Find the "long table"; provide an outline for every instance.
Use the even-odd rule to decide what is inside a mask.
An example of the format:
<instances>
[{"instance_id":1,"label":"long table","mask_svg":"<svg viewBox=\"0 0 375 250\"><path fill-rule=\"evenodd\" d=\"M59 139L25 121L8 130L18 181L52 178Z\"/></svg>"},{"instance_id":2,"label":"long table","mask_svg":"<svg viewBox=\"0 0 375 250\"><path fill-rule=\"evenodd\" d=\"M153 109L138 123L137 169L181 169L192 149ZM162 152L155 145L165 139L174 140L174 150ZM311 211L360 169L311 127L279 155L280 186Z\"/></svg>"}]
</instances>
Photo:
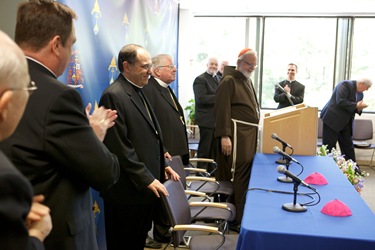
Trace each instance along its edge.
<instances>
[{"instance_id":1,"label":"long table","mask_svg":"<svg viewBox=\"0 0 375 250\"><path fill-rule=\"evenodd\" d=\"M361 249L365 250L375 249L375 215L370 209L336 165L332 158L320 156L294 156L304 167L304 171L299 177L303 180L309 175L315 172L321 173L327 180L329 184L322 186L311 185L317 189L321 197L320 203L315 206L308 206L306 212L295 213L283 210L282 205L286 203L293 203L293 194L282 194L257 190L249 190L247 194L244 214L237 246L237 250L284 250L301 249L306 250ZM257 153L254 159L249 188L260 188L293 192L293 184L279 182L276 178L282 175L277 172L277 165L274 160L279 159L279 155ZM321 209L330 201L337 199L348 205L352 212L352 216L344 217L334 217L321 213ZM301 167L293 162L289 167L290 172L297 174L301 171ZM304 203L310 201L310 197L302 196L297 196L297 203ZM303 186L298 186L298 193L311 193L311 190Z\"/></svg>"}]
</instances>

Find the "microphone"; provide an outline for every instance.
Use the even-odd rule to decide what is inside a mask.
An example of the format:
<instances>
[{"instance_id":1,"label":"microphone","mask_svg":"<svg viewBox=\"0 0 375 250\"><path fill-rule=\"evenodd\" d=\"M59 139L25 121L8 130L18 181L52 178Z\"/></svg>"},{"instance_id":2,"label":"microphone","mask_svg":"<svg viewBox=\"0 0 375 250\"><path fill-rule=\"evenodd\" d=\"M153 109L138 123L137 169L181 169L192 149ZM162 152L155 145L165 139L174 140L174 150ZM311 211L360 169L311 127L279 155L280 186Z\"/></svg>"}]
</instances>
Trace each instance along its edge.
<instances>
[{"instance_id":1,"label":"microphone","mask_svg":"<svg viewBox=\"0 0 375 250\"><path fill-rule=\"evenodd\" d=\"M290 178L295 182L298 184L301 184L306 187L311 188L307 183L303 181L298 177L296 176L285 168L284 166L280 165L277 167L277 171L282 174L284 174Z\"/></svg>"},{"instance_id":2,"label":"microphone","mask_svg":"<svg viewBox=\"0 0 375 250\"><path fill-rule=\"evenodd\" d=\"M276 83L275 86L277 88L281 89L285 94L288 94L285 90L280 84ZM288 95L286 95L286 96L288 100L292 107L294 104L291 99Z\"/></svg>"},{"instance_id":3,"label":"microphone","mask_svg":"<svg viewBox=\"0 0 375 250\"><path fill-rule=\"evenodd\" d=\"M282 86L277 83L276 82L275 87L278 88L284 92L286 92Z\"/></svg>"},{"instance_id":4,"label":"microphone","mask_svg":"<svg viewBox=\"0 0 375 250\"><path fill-rule=\"evenodd\" d=\"M293 149L293 147L278 137L276 133L274 133L271 135L272 139L274 139L278 141L284 145L282 146L286 146L292 149Z\"/></svg>"},{"instance_id":5,"label":"microphone","mask_svg":"<svg viewBox=\"0 0 375 250\"><path fill-rule=\"evenodd\" d=\"M282 156L290 161L294 161L295 163L300 164L298 161L286 153L281 150L280 149L279 147L275 146L273 148L273 152L282 155Z\"/></svg>"}]
</instances>

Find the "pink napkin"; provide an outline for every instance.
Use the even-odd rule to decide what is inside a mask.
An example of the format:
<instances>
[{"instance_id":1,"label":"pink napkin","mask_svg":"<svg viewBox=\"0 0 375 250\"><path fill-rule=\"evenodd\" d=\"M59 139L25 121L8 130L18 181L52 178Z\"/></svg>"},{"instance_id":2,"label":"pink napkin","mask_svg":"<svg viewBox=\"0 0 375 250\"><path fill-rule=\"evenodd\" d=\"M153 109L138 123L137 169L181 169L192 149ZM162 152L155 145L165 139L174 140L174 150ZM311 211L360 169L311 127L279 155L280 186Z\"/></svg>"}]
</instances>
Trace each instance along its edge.
<instances>
[{"instance_id":1,"label":"pink napkin","mask_svg":"<svg viewBox=\"0 0 375 250\"><path fill-rule=\"evenodd\" d=\"M329 202L322 208L321 212L328 215L333 216L342 217L347 216L351 216L352 214L352 213L349 207L338 199L336 199L334 200Z\"/></svg>"},{"instance_id":2,"label":"pink napkin","mask_svg":"<svg viewBox=\"0 0 375 250\"><path fill-rule=\"evenodd\" d=\"M309 184L320 185L324 185L328 184L328 183L324 176L321 174L317 172L315 172L306 177L304 181L305 182Z\"/></svg>"}]
</instances>

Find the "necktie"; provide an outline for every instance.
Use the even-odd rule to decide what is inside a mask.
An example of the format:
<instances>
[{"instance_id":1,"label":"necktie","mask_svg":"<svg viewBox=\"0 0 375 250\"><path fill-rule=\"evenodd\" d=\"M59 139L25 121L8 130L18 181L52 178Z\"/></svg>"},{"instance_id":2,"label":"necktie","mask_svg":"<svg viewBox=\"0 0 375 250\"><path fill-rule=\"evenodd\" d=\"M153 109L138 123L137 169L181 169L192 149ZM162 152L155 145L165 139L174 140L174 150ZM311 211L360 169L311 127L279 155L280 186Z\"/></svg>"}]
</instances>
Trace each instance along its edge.
<instances>
[{"instance_id":1,"label":"necktie","mask_svg":"<svg viewBox=\"0 0 375 250\"><path fill-rule=\"evenodd\" d=\"M219 83L219 79L218 75L214 75L213 77L216 83Z\"/></svg>"}]
</instances>

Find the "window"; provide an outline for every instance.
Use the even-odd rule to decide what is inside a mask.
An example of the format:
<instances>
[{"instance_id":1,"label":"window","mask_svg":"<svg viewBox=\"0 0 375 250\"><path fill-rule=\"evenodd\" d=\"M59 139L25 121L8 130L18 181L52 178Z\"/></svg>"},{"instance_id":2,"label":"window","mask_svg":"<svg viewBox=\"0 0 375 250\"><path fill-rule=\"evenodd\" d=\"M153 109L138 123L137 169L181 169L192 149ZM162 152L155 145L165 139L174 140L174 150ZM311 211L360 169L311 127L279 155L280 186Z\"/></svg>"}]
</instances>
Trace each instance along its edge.
<instances>
[{"instance_id":1,"label":"window","mask_svg":"<svg viewBox=\"0 0 375 250\"><path fill-rule=\"evenodd\" d=\"M374 60L375 56L375 51L373 47L373 40L370 34L369 27L374 27L375 23L375 19L371 18L356 18L354 22L353 49L352 53L351 68L351 79L355 80L360 78L367 77L371 79L374 76L375 68ZM375 95L375 86L373 85L369 90L364 92L364 102L370 106L363 110L366 112L375 112L375 99L373 98ZM375 79L371 80L375 81Z\"/></svg>"},{"instance_id":2,"label":"window","mask_svg":"<svg viewBox=\"0 0 375 250\"><path fill-rule=\"evenodd\" d=\"M262 81L261 108L276 108L277 106L273 99L275 84L285 79L287 75L287 67L289 63L295 63L298 67L298 72L296 76L296 80L305 85L305 89L304 104L321 109L329 99L332 92L334 67L336 31L336 18L265 18L263 70Z\"/></svg>"}]
</instances>

